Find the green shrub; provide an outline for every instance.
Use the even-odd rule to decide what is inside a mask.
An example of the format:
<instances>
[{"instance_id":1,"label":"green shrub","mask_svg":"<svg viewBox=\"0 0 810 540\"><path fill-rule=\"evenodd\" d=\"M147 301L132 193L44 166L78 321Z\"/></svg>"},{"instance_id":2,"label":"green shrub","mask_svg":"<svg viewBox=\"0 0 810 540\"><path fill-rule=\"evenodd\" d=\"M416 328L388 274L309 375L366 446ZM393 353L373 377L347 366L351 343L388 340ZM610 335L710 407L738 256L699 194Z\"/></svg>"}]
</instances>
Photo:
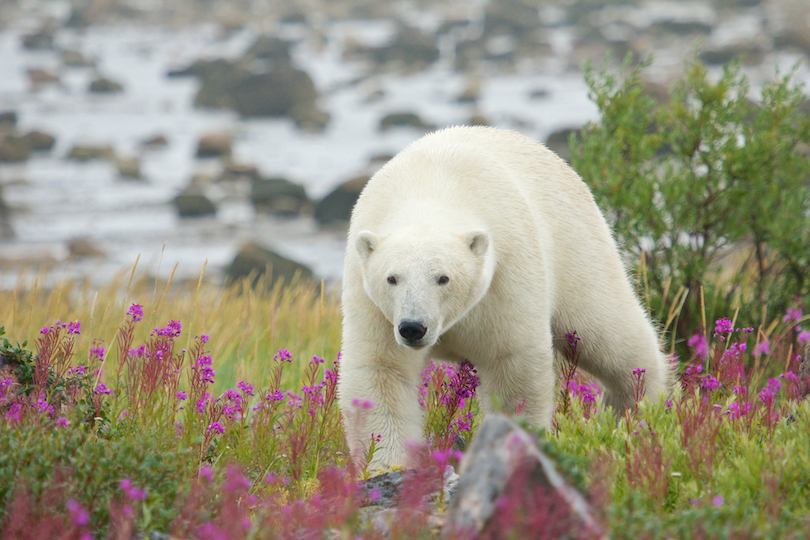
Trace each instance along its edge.
<instances>
[{"instance_id":1,"label":"green shrub","mask_svg":"<svg viewBox=\"0 0 810 540\"><path fill-rule=\"evenodd\" d=\"M726 67L717 82L712 82L705 67L695 62L687 65L684 79L673 87L668 103L658 104L646 91L640 74L646 64L633 65L629 56L625 61L621 78L586 67L586 79L603 118L585 127L581 141L571 138L572 164L592 190L596 200L609 217L621 246L633 255L643 272L648 303L657 319L666 321L676 292L688 293L678 322L679 335L702 324L701 290L705 291L707 321L738 308L759 314L766 305L770 314L781 313L798 298L805 301L810 293L810 197L808 189L810 118L801 108L807 97L791 83L790 74L763 85L759 104L749 100L749 84L735 63Z\"/></svg>"},{"instance_id":2,"label":"green shrub","mask_svg":"<svg viewBox=\"0 0 810 540\"><path fill-rule=\"evenodd\" d=\"M108 526L110 501L125 498L119 484L121 480L128 479L136 486L146 491L147 497L143 502L141 530L166 530L177 512L175 502L190 482L187 472L188 453L164 447L147 432L130 432L115 440L101 438L82 428L58 428L50 429L36 423L23 425L0 421L0 524L6 520L9 507L17 489L25 485L36 504L42 504L42 498L48 489L58 485L60 506L72 498L89 510L93 530L104 530ZM57 509L43 508L49 512Z\"/></svg>"}]
</instances>

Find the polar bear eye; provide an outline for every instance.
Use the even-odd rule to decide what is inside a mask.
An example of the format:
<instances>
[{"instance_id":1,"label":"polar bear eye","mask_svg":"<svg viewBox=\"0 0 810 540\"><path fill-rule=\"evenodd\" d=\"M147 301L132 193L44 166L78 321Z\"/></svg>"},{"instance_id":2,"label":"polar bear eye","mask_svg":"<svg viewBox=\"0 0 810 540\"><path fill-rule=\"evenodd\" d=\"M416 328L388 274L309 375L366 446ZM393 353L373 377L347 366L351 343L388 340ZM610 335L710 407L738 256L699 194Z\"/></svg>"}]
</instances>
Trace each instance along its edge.
<instances>
[{"instance_id":1,"label":"polar bear eye","mask_svg":"<svg viewBox=\"0 0 810 540\"><path fill-rule=\"evenodd\" d=\"M387 282L391 285L396 285L397 283L397 281L395 277L393 276L388 276L387 278Z\"/></svg>"},{"instance_id":2,"label":"polar bear eye","mask_svg":"<svg viewBox=\"0 0 810 540\"><path fill-rule=\"evenodd\" d=\"M449 281L449 277L445 275L442 275L438 280L438 284L440 285L444 285L448 283Z\"/></svg>"}]
</instances>

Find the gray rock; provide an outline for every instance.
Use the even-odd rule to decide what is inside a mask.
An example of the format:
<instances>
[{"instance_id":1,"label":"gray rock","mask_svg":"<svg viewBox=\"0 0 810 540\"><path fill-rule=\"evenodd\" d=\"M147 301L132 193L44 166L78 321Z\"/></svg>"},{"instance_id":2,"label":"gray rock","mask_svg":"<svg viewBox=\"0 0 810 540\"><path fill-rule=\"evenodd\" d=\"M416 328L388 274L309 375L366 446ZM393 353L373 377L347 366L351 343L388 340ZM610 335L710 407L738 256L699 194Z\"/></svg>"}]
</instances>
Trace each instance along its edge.
<instances>
[{"instance_id":1,"label":"gray rock","mask_svg":"<svg viewBox=\"0 0 810 540\"><path fill-rule=\"evenodd\" d=\"M360 482L360 492L362 499L361 507L374 507L395 508L399 503L402 487L409 482L418 482L420 488L424 488L426 502L434 502L439 495L440 487L437 478L437 469L435 467L424 469L411 469L388 472ZM460 477L451 466L447 466L443 475L443 503L448 504L456 492L456 488Z\"/></svg>"},{"instance_id":2,"label":"gray rock","mask_svg":"<svg viewBox=\"0 0 810 540\"><path fill-rule=\"evenodd\" d=\"M18 116L16 111L2 111L0 114L0 129L7 129L12 128L16 126L18 120Z\"/></svg>"},{"instance_id":3,"label":"gray rock","mask_svg":"<svg viewBox=\"0 0 810 540\"><path fill-rule=\"evenodd\" d=\"M411 70L416 69L423 69L434 63L439 57L439 50L435 36L428 35L415 28L401 25L392 43L382 47L368 49L374 62L380 65L388 65L401 66Z\"/></svg>"},{"instance_id":4,"label":"gray rock","mask_svg":"<svg viewBox=\"0 0 810 540\"><path fill-rule=\"evenodd\" d=\"M494 0L487 3L484 21L484 32L489 35L496 34L517 36L535 31L540 23L539 12L537 3L519 0Z\"/></svg>"},{"instance_id":5,"label":"gray rock","mask_svg":"<svg viewBox=\"0 0 810 540\"><path fill-rule=\"evenodd\" d=\"M217 179L217 182L227 182L248 181L252 183L261 179L261 175L256 167L251 165L245 165L229 162L227 161L222 172Z\"/></svg>"},{"instance_id":6,"label":"gray rock","mask_svg":"<svg viewBox=\"0 0 810 540\"><path fill-rule=\"evenodd\" d=\"M433 125L425 123L419 116L413 113L403 112L398 113L392 113L387 115L381 119L379 127L380 131L386 131L395 127L413 127L421 130L428 131L437 128Z\"/></svg>"},{"instance_id":7,"label":"gray rock","mask_svg":"<svg viewBox=\"0 0 810 540\"><path fill-rule=\"evenodd\" d=\"M234 62L225 60L197 61L188 68L169 72L170 77L194 76L199 78L202 85L195 99L195 106L201 108L220 108L236 110L242 117L288 117L293 119L302 130L323 130L329 119L329 115L318 108L316 102L318 95L313 82L307 73L294 67L289 54L289 43L271 37L261 37L242 58Z\"/></svg>"},{"instance_id":8,"label":"gray rock","mask_svg":"<svg viewBox=\"0 0 810 540\"><path fill-rule=\"evenodd\" d=\"M251 192L250 199L257 211L279 215L294 216L300 214L310 207L310 202L303 187L282 178L256 178L251 183Z\"/></svg>"},{"instance_id":9,"label":"gray rock","mask_svg":"<svg viewBox=\"0 0 810 540\"><path fill-rule=\"evenodd\" d=\"M352 210L362 190L368 181L370 177L363 175L350 180L339 186L318 202L316 203L314 211L314 217L319 224L324 225L348 224Z\"/></svg>"},{"instance_id":10,"label":"gray rock","mask_svg":"<svg viewBox=\"0 0 810 540\"><path fill-rule=\"evenodd\" d=\"M504 510L511 504L526 512L529 519L543 517L544 538L580 537L605 538L604 533L586 501L555 469L553 464L537 447L531 436L504 415L491 414L485 418L461 463L460 475L455 496L451 498L445 526L448 532L467 538L508 538L515 535L527 534L527 530L507 530L514 522L500 523L498 518L510 512Z\"/></svg>"},{"instance_id":11,"label":"gray rock","mask_svg":"<svg viewBox=\"0 0 810 540\"><path fill-rule=\"evenodd\" d=\"M76 67L92 67L94 64L94 62L85 58L81 53L75 50L64 50L62 53L62 61L65 66Z\"/></svg>"},{"instance_id":12,"label":"gray rock","mask_svg":"<svg viewBox=\"0 0 810 540\"><path fill-rule=\"evenodd\" d=\"M266 249L254 243L249 243L242 248L226 271L226 279L232 283L248 277L254 287L260 278L270 272L270 276L266 281L267 286L271 286L281 279L287 284L296 279L308 281L314 277L311 269L306 266L286 258L272 251Z\"/></svg>"},{"instance_id":13,"label":"gray rock","mask_svg":"<svg viewBox=\"0 0 810 540\"><path fill-rule=\"evenodd\" d=\"M571 155L569 141L571 135L573 135L579 140L581 140L581 129L577 128L566 128L554 132L549 136L545 144L551 150L567 162L571 162Z\"/></svg>"},{"instance_id":14,"label":"gray rock","mask_svg":"<svg viewBox=\"0 0 810 540\"><path fill-rule=\"evenodd\" d=\"M43 132L34 130L23 136L27 141L33 151L50 151L53 147L56 141L55 137Z\"/></svg>"},{"instance_id":15,"label":"gray rock","mask_svg":"<svg viewBox=\"0 0 810 540\"><path fill-rule=\"evenodd\" d=\"M137 180L142 178L140 167L140 159L136 157L131 158L120 158L115 160L119 175L125 179L133 179Z\"/></svg>"},{"instance_id":16,"label":"gray rock","mask_svg":"<svg viewBox=\"0 0 810 540\"><path fill-rule=\"evenodd\" d=\"M60 82L60 77L58 72L49 70L37 69L28 69L27 73L33 89L38 89L44 85Z\"/></svg>"},{"instance_id":17,"label":"gray rock","mask_svg":"<svg viewBox=\"0 0 810 540\"><path fill-rule=\"evenodd\" d=\"M193 183L174 198L173 202L177 208L181 218L193 218L210 216L216 214L216 206L206 196L202 187L198 183Z\"/></svg>"},{"instance_id":18,"label":"gray rock","mask_svg":"<svg viewBox=\"0 0 810 540\"><path fill-rule=\"evenodd\" d=\"M98 77L92 81L89 87L89 91L93 93L119 93L123 91L123 86L118 82L102 77Z\"/></svg>"},{"instance_id":19,"label":"gray rock","mask_svg":"<svg viewBox=\"0 0 810 540\"><path fill-rule=\"evenodd\" d=\"M74 238L68 242L69 257L72 259L87 258L96 258L103 257L106 255L105 251L92 240L88 238Z\"/></svg>"},{"instance_id":20,"label":"gray rock","mask_svg":"<svg viewBox=\"0 0 810 540\"><path fill-rule=\"evenodd\" d=\"M14 237L14 232L10 222L10 210L3 198L2 189L2 185L0 185L0 239L10 239Z\"/></svg>"},{"instance_id":21,"label":"gray rock","mask_svg":"<svg viewBox=\"0 0 810 540\"><path fill-rule=\"evenodd\" d=\"M113 160L115 157L115 153L112 147L105 145L75 145L69 152L67 156L68 159L79 161L102 160Z\"/></svg>"},{"instance_id":22,"label":"gray rock","mask_svg":"<svg viewBox=\"0 0 810 540\"><path fill-rule=\"evenodd\" d=\"M23 47L30 50L45 50L52 49L54 45L54 32L52 28L45 27L34 33L23 36L22 41Z\"/></svg>"},{"instance_id":23,"label":"gray rock","mask_svg":"<svg viewBox=\"0 0 810 540\"><path fill-rule=\"evenodd\" d=\"M148 148L153 148L164 147L168 146L168 140L166 136L162 135L156 135L146 139L142 143L142 145Z\"/></svg>"},{"instance_id":24,"label":"gray rock","mask_svg":"<svg viewBox=\"0 0 810 540\"><path fill-rule=\"evenodd\" d=\"M232 137L226 133L213 133L202 136L199 141L196 153L196 156L200 158L211 158L230 157L232 150Z\"/></svg>"},{"instance_id":25,"label":"gray rock","mask_svg":"<svg viewBox=\"0 0 810 540\"><path fill-rule=\"evenodd\" d=\"M764 59L765 52L761 46L753 42L735 44L720 48L708 49L700 53L699 57L701 61L709 65L723 65L741 56L744 65L760 65Z\"/></svg>"},{"instance_id":26,"label":"gray rock","mask_svg":"<svg viewBox=\"0 0 810 540\"><path fill-rule=\"evenodd\" d=\"M14 163L27 161L32 153L32 149L30 141L24 137L10 135L4 136L0 135L0 162Z\"/></svg>"}]
</instances>

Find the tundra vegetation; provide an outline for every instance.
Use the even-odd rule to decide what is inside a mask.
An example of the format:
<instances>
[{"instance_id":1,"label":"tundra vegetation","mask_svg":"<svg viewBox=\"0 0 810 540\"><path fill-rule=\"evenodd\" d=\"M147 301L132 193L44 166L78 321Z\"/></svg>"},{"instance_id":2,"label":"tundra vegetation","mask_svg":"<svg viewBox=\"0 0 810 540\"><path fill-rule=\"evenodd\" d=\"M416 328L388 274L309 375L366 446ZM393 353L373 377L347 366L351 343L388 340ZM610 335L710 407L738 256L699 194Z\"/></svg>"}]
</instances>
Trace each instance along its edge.
<instances>
[{"instance_id":1,"label":"tundra vegetation","mask_svg":"<svg viewBox=\"0 0 810 540\"><path fill-rule=\"evenodd\" d=\"M637 271L639 292L664 333L676 373L674 394L655 403L641 398L633 408L615 414L602 408L599 384L577 368L578 335L572 328L562 366L553 429L538 435L538 444L590 501L613 538L806 538L810 529L810 405L807 316L802 313L808 298L808 188L810 120L801 107L806 98L785 76L764 87L754 103L744 79L732 65L714 82L699 63L692 63L666 103L657 103L644 92L640 69L627 63L621 77L590 69L586 75L603 118L572 141L574 166L591 186ZM340 375L340 312L336 298L310 282L271 283L250 276L228 287L152 283L129 276L97 290L69 282L42 290L33 279L0 296L0 431L0 527L4 538L128 539L158 531L176 538L382 538L384 533L365 518L357 478L370 474L351 466L341 427L341 414L361 414L375 404L359 400L351 411L336 409L335 383ZM459 461L458 444L473 437L480 417L475 396L478 381L473 365L427 365L419 391L425 419L424 475L410 486L393 514L386 538L432 538L441 535L428 510L444 503L424 499L426 479ZM501 538L543 537L535 525L544 508L520 506L505 493L499 502ZM644 391L644 371L631 372L639 397ZM372 436L366 457L387 442Z\"/></svg>"}]
</instances>

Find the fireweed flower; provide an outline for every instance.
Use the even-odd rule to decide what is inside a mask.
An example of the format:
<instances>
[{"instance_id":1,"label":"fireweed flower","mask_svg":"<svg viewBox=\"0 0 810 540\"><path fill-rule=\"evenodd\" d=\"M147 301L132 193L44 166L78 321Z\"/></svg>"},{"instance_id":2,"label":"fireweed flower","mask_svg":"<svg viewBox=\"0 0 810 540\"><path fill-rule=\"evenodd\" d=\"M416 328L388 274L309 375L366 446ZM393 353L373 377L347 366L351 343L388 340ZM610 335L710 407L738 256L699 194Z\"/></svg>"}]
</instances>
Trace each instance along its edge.
<instances>
[{"instance_id":1,"label":"fireweed flower","mask_svg":"<svg viewBox=\"0 0 810 540\"><path fill-rule=\"evenodd\" d=\"M810 341L810 331L803 331L799 333L797 338L799 343L803 344Z\"/></svg>"},{"instance_id":2,"label":"fireweed flower","mask_svg":"<svg viewBox=\"0 0 810 540\"><path fill-rule=\"evenodd\" d=\"M291 407L297 408L301 408L302 404L302 398L293 392L289 391L285 392L287 399L288 397L287 405Z\"/></svg>"},{"instance_id":3,"label":"fireweed flower","mask_svg":"<svg viewBox=\"0 0 810 540\"><path fill-rule=\"evenodd\" d=\"M119 486L120 488L130 500L144 500L147 498L147 494L145 490L135 487L130 479L125 478L120 481Z\"/></svg>"},{"instance_id":4,"label":"fireweed flower","mask_svg":"<svg viewBox=\"0 0 810 540\"><path fill-rule=\"evenodd\" d=\"M210 395L207 391L204 396L198 400L195 404L195 408L199 414L203 414L207 408L208 402L210 399Z\"/></svg>"},{"instance_id":5,"label":"fireweed flower","mask_svg":"<svg viewBox=\"0 0 810 540\"><path fill-rule=\"evenodd\" d=\"M220 422L213 422L213 423L209 425L206 431L208 433L220 434L224 433L225 429L222 423Z\"/></svg>"},{"instance_id":6,"label":"fireweed flower","mask_svg":"<svg viewBox=\"0 0 810 540\"><path fill-rule=\"evenodd\" d=\"M283 401L285 397L284 391L278 389L273 391L268 391L265 399L268 401Z\"/></svg>"},{"instance_id":7,"label":"fireweed flower","mask_svg":"<svg viewBox=\"0 0 810 540\"><path fill-rule=\"evenodd\" d=\"M213 472L211 468L208 464L204 464L200 469L199 474L200 477L204 478L210 482L213 482L214 477Z\"/></svg>"},{"instance_id":8,"label":"fireweed flower","mask_svg":"<svg viewBox=\"0 0 810 540\"><path fill-rule=\"evenodd\" d=\"M49 405L47 401L44 393L40 393L40 394L35 405L35 408L37 412L43 415L52 416L55 412L53 406Z\"/></svg>"},{"instance_id":9,"label":"fireweed flower","mask_svg":"<svg viewBox=\"0 0 810 540\"><path fill-rule=\"evenodd\" d=\"M85 366L80 365L69 369L66 374L69 376L74 376L76 375L81 376L85 374Z\"/></svg>"},{"instance_id":10,"label":"fireweed flower","mask_svg":"<svg viewBox=\"0 0 810 540\"><path fill-rule=\"evenodd\" d=\"M188 399L188 395L186 391L179 391L178 393L177 391L176 398L179 400L186 400Z\"/></svg>"},{"instance_id":11,"label":"fireweed flower","mask_svg":"<svg viewBox=\"0 0 810 540\"><path fill-rule=\"evenodd\" d=\"M687 342L688 346L692 349L696 357L704 359L708 356L708 347L707 342L705 336L701 333L695 333Z\"/></svg>"},{"instance_id":12,"label":"fireweed flower","mask_svg":"<svg viewBox=\"0 0 810 540\"><path fill-rule=\"evenodd\" d=\"M246 381L242 381L238 383L237 388L245 394L249 396L255 396L253 384L245 382Z\"/></svg>"},{"instance_id":13,"label":"fireweed flower","mask_svg":"<svg viewBox=\"0 0 810 540\"><path fill-rule=\"evenodd\" d=\"M292 355L288 349L280 349L277 353L273 358L276 362L285 362L292 363Z\"/></svg>"},{"instance_id":14,"label":"fireweed flower","mask_svg":"<svg viewBox=\"0 0 810 540\"><path fill-rule=\"evenodd\" d=\"M788 308L786 313L783 317L783 322L789 322L794 320L798 322L802 317L803 313L801 308L794 309L792 308Z\"/></svg>"},{"instance_id":15,"label":"fireweed flower","mask_svg":"<svg viewBox=\"0 0 810 540\"><path fill-rule=\"evenodd\" d=\"M94 391L95 395L96 394L110 395L113 391L107 387L103 383L99 383L97 387Z\"/></svg>"},{"instance_id":16,"label":"fireweed flower","mask_svg":"<svg viewBox=\"0 0 810 540\"><path fill-rule=\"evenodd\" d=\"M712 391L719 389L722 385L720 381L716 378L711 375L708 375L702 379L700 383L701 388L703 388L707 390Z\"/></svg>"},{"instance_id":17,"label":"fireweed flower","mask_svg":"<svg viewBox=\"0 0 810 540\"><path fill-rule=\"evenodd\" d=\"M19 422L22 417L22 407L20 403L13 403L8 410L5 415L6 419L12 422Z\"/></svg>"},{"instance_id":18,"label":"fireweed flower","mask_svg":"<svg viewBox=\"0 0 810 540\"><path fill-rule=\"evenodd\" d=\"M70 514L72 523L78 527L83 527L88 525L90 521L90 517L89 512L82 507L81 504L73 499L69 499L66 503L66 507Z\"/></svg>"},{"instance_id":19,"label":"fireweed flower","mask_svg":"<svg viewBox=\"0 0 810 540\"><path fill-rule=\"evenodd\" d=\"M137 322L142 320L144 314L142 306L137 304L132 304L127 312L127 316L128 315L132 317L133 322Z\"/></svg>"},{"instance_id":20,"label":"fireweed flower","mask_svg":"<svg viewBox=\"0 0 810 540\"><path fill-rule=\"evenodd\" d=\"M94 340L93 345L89 350L88 360L94 360L103 361L106 350L101 340Z\"/></svg>"},{"instance_id":21,"label":"fireweed flower","mask_svg":"<svg viewBox=\"0 0 810 540\"><path fill-rule=\"evenodd\" d=\"M723 334L734 331L731 320L725 317L716 320L716 324L714 336L715 337L721 336Z\"/></svg>"},{"instance_id":22,"label":"fireweed flower","mask_svg":"<svg viewBox=\"0 0 810 540\"><path fill-rule=\"evenodd\" d=\"M63 417L59 417L55 422L55 426L59 428L64 428L68 427L69 423L70 423L68 419Z\"/></svg>"},{"instance_id":23,"label":"fireweed flower","mask_svg":"<svg viewBox=\"0 0 810 540\"><path fill-rule=\"evenodd\" d=\"M566 339L571 349L576 349L577 343L582 340L581 339L581 338L577 336L577 332L573 330L573 332L565 334Z\"/></svg>"},{"instance_id":24,"label":"fireweed flower","mask_svg":"<svg viewBox=\"0 0 810 540\"><path fill-rule=\"evenodd\" d=\"M750 412L753 404L750 402L743 402L742 405L738 402L734 401L729 407L729 411L731 418L742 418L747 416Z\"/></svg>"},{"instance_id":25,"label":"fireweed flower","mask_svg":"<svg viewBox=\"0 0 810 540\"><path fill-rule=\"evenodd\" d=\"M766 338L756 346L753 355L757 357L764 355L770 354L770 341Z\"/></svg>"},{"instance_id":26,"label":"fireweed flower","mask_svg":"<svg viewBox=\"0 0 810 540\"><path fill-rule=\"evenodd\" d=\"M6 390L15 382L11 379L4 379L0 380L0 400L4 400L8 398L5 398Z\"/></svg>"},{"instance_id":27,"label":"fireweed flower","mask_svg":"<svg viewBox=\"0 0 810 540\"><path fill-rule=\"evenodd\" d=\"M67 327L69 336L70 335L76 335L81 334L80 327L81 323L78 321L74 321L76 322L68 323Z\"/></svg>"},{"instance_id":28,"label":"fireweed flower","mask_svg":"<svg viewBox=\"0 0 810 540\"><path fill-rule=\"evenodd\" d=\"M767 386L760 391L758 395L761 401L767 405L771 405L775 399L777 393L781 387L781 382L777 379L769 379Z\"/></svg>"},{"instance_id":29,"label":"fireweed flower","mask_svg":"<svg viewBox=\"0 0 810 540\"><path fill-rule=\"evenodd\" d=\"M369 409L373 408L374 404L372 400L368 399L360 398L352 398L352 406L359 407L365 410L369 410Z\"/></svg>"}]
</instances>

